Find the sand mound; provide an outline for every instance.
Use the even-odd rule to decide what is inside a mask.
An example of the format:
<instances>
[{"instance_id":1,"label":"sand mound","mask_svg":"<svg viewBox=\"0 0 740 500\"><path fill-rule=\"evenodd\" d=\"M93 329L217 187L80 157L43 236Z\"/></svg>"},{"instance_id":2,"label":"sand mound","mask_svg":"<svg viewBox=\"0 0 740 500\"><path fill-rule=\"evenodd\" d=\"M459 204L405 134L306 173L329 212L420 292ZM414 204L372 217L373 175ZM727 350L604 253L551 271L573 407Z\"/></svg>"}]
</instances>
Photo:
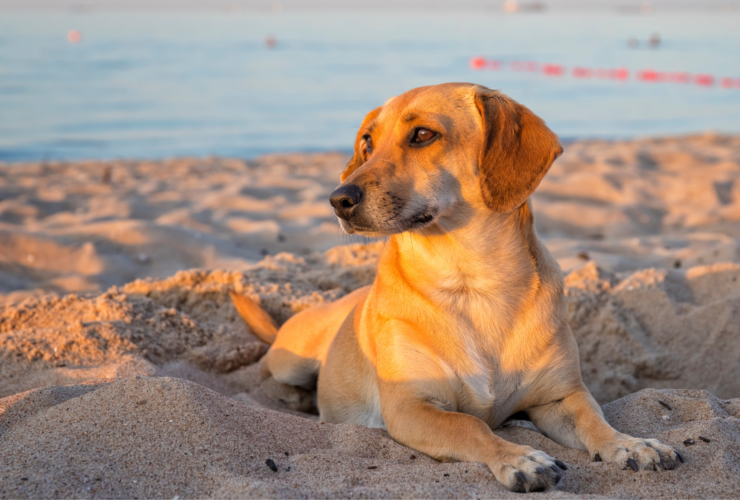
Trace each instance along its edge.
<instances>
[{"instance_id":1,"label":"sand mound","mask_svg":"<svg viewBox=\"0 0 740 500\"><path fill-rule=\"evenodd\" d=\"M104 377L167 374L192 379L228 395L233 395L252 387L252 376L245 385L240 374L231 372L252 365L266 352L267 346L250 334L232 306L228 291L233 289L260 297L265 308L281 323L300 310L337 298L372 281L376 262L382 243L367 246L338 247L324 253L316 253L306 258L285 254L267 258L255 269L246 273L215 271L187 271L162 281L138 281L94 297L65 296L29 299L19 305L0 308L0 397L47 385L60 385Z\"/></svg>"},{"instance_id":2,"label":"sand mound","mask_svg":"<svg viewBox=\"0 0 740 500\"><path fill-rule=\"evenodd\" d=\"M566 276L566 290L569 300L570 323L579 346L583 379L599 402L607 402L647 387L705 389L720 397L731 398L740 397L740 265L729 263L695 267L687 270L647 269L632 273L610 274L591 264Z\"/></svg>"},{"instance_id":3,"label":"sand mound","mask_svg":"<svg viewBox=\"0 0 740 500\"><path fill-rule=\"evenodd\" d=\"M353 425L322 424L268 410L249 407L191 382L170 378L135 377L110 383L38 389L0 401L0 490L5 498L78 497L138 498L233 497L325 498L368 497L462 498L517 496L504 490L481 463L441 464L394 442L384 431ZM623 471L620 465L591 462L587 453L561 447L537 433L518 427L496 431L505 439L534 446L570 464L559 492L546 494L560 497L564 492L625 498L646 497L731 497L740 492L740 400L722 401L703 391L675 390L646 390L605 406L606 417L618 430L659 439L678 448L687 461L679 470L660 473ZM265 463L273 459L277 469L274 473ZM692 446L682 444L689 437L697 443ZM669 411L657 401L670 405Z\"/></svg>"},{"instance_id":4,"label":"sand mound","mask_svg":"<svg viewBox=\"0 0 740 500\"><path fill-rule=\"evenodd\" d=\"M251 271L237 272L191 270L161 281L141 280L90 298L71 295L61 298L30 299L17 306L6 306L0 316L0 397L39 387L72 383L99 378L136 375L169 375L193 380L228 396L239 396L242 400L276 409L311 411L310 395L259 379L256 363L267 347L250 333L230 303L229 290L234 289L258 299L279 324L303 309L337 298L372 281L382 243L341 247L304 257L285 253L266 259ZM630 273L610 273L591 263L567 276L566 287L570 309L570 322L579 343L583 378L599 402L605 403L647 387L704 389L724 398L740 397L740 265L728 263L686 269L648 269Z\"/></svg>"}]
</instances>

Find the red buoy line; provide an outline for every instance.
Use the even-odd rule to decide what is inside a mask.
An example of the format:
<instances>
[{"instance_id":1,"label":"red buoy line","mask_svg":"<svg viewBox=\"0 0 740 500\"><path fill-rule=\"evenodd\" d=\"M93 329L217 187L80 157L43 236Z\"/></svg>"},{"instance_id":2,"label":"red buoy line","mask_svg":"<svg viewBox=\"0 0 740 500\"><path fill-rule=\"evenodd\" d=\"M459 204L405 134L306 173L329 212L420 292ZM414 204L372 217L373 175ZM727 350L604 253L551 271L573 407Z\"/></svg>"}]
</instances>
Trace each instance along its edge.
<instances>
[{"instance_id":1,"label":"red buoy line","mask_svg":"<svg viewBox=\"0 0 740 500\"><path fill-rule=\"evenodd\" d=\"M686 72L664 72L651 69L636 71L634 77L638 82L653 83L666 83L693 84L706 87L717 86L727 89L740 89L740 78L722 77L718 78L713 75L700 73L693 74ZM565 66L551 63L540 63L532 61L512 61L508 63L498 60L492 60L480 56L470 59L470 67L474 70L481 70L500 71L506 69L516 72L539 73L548 76L559 77L566 76L568 72ZM572 77L580 79L605 79L623 81L630 80L630 71L626 68L595 68L576 66L569 71Z\"/></svg>"}]
</instances>

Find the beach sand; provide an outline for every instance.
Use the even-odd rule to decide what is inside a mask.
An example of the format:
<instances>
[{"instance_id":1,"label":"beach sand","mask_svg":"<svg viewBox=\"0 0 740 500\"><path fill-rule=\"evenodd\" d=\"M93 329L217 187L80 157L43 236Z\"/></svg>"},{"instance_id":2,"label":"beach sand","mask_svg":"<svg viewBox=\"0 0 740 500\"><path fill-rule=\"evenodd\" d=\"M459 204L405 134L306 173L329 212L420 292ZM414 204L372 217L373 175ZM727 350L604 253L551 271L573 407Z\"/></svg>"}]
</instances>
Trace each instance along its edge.
<instances>
[{"instance_id":1,"label":"beach sand","mask_svg":"<svg viewBox=\"0 0 740 500\"><path fill-rule=\"evenodd\" d=\"M501 497L509 495L480 463L442 464L398 444L382 430L317 423L315 394L260 377L260 358L268 348L250 333L229 301L230 289L253 296L280 324L299 311L337 298L373 280L382 242L347 244L326 201L347 158L339 154L273 155L253 160L196 159L0 166L0 402L0 497L41 497ZM671 497L740 497L740 258L738 251L740 208L740 137L707 134L693 137L612 142L588 141L569 144L533 198L537 228L565 271L570 321L579 345L584 380L616 429L638 436L657 438L679 450L687 462L676 471L633 473L616 464L592 463L585 452L563 448L530 429L512 427L495 431L504 438L540 449L570 464L560 489L546 496ZM268 458L276 462L277 473L265 465Z\"/></svg>"},{"instance_id":2,"label":"beach sand","mask_svg":"<svg viewBox=\"0 0 740 500\"><path fill-rule=\"evenodd\" d=\"M245 270L266 256L285 251L303 256L339 245L365 241L341 234L328 200L349 157L339 154L270 155L248 161L221 158L31 164L0 164L0 302L17 302L29 296L59 293L98 291L145 277L164 278L186 268ZM538 231L566 272L578 267L588 258L609 271L626 271L649 267L682 267L740 260L740 181L740 137L709 134L695 136L627 141L583 141L565 145L565 152L555 163L532 198Z\"/></svg>"}]
</instances>

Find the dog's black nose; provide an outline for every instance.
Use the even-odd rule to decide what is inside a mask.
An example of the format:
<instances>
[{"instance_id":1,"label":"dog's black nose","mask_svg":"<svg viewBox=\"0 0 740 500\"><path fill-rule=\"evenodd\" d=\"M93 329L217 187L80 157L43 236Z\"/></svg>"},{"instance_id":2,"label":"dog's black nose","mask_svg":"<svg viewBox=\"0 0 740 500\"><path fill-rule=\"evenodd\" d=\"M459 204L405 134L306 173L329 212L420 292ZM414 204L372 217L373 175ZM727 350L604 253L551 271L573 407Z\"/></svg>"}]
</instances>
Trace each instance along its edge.
<instances>
[{"instance_id":1,"label":"dog's black nose","mask_svg":"<svg viewBox=\"0 0 740 500\"><path fill-rule=\"evenodd\" d=\"M348 220L352 213L355 207L359 205L363 199L363 192L361 188L353 184L349 184L338 188L330 195L330 204L334 207L336 215L343 219Z\"/></svg>"}]
</instances>

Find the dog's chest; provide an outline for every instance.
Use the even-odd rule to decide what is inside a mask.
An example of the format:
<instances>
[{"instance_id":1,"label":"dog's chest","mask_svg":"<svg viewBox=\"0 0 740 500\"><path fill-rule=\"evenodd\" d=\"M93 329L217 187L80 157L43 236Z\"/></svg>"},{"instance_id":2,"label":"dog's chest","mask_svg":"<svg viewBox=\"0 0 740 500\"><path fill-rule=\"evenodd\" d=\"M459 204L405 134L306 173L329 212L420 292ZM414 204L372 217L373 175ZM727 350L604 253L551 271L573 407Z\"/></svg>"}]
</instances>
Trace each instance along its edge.
<instances>
[{"instance_id":1,"label":"dog's chest","mask_svg":"<svg viewBox=\"0 0 740 500\"><path fill-rule=\"evenodd\" d=\"M477 351L473 346L468 354L470 361L463 369L458 369L457 375L458 381L457 388L457 411L473 415L495 427L501 423L513 412L517 405L523 391L523 382L524 378L522 373L504 373L500 368L500 364L496 358L485 352Z\"/></svg>"},{"instance_id":2,"label":"dog's chest","mask_svg":"<svg viewBox=\"0 0 740 500\"><path fill-rule=\"evenodd\" d=\"M530 373L525 362L516 370L509 369L510 364L501 358L512 354L511 340L495 326L495 315L485 318L460 315L459 320L453 328L458 339L456 352L450 360L450 366L457 376L456 393L456 403L457 411L473 415L496 427L515 411L517 405L527 389Z\"/></svg>"},{"instance_id":3,"label":"dog's chest","mask_svg":"<svg viewBox=\"0 0 740 500\"><path fill-rule=\"evenodd\" d=\"M527 337L526 332L520 331L523 326L520 315L518 295L510 287L487 286L485 278L475 281L458 277L458 281L446 282L435 299L446 311L447 322L437 326L446 331L451 342L447 344L448 352L439 354L448 361L448 370L454 372L456 380L454 410L473 415L495 427L516 411L521 400L531 388L531 381L537 378L534 367L538 365L521 343Z\"/></svg>"}]
</instances>

